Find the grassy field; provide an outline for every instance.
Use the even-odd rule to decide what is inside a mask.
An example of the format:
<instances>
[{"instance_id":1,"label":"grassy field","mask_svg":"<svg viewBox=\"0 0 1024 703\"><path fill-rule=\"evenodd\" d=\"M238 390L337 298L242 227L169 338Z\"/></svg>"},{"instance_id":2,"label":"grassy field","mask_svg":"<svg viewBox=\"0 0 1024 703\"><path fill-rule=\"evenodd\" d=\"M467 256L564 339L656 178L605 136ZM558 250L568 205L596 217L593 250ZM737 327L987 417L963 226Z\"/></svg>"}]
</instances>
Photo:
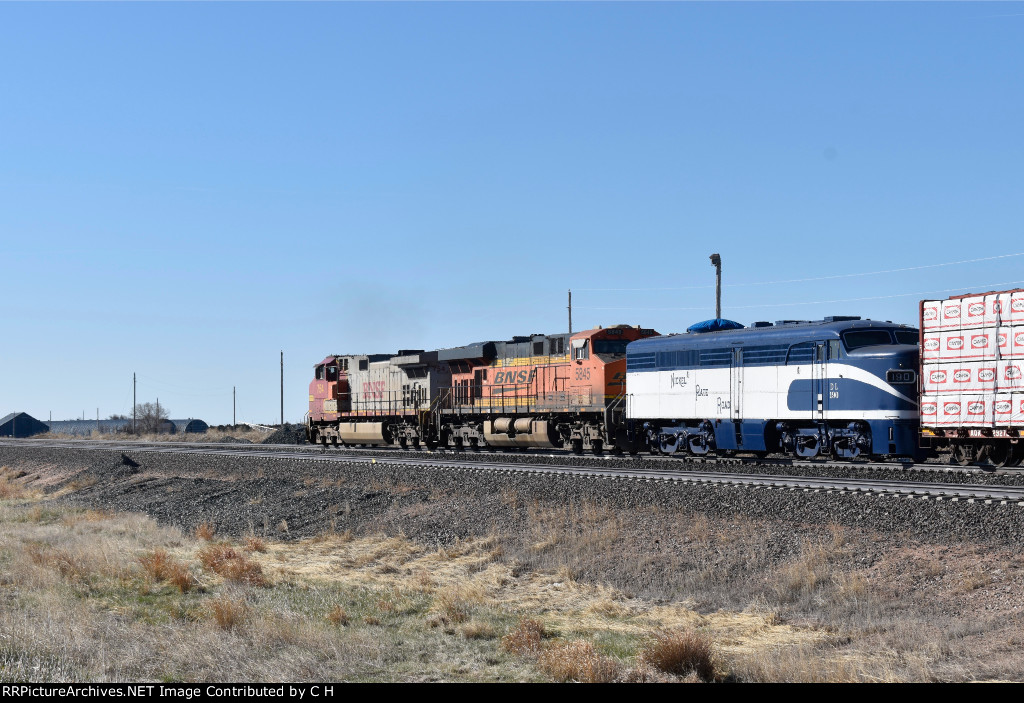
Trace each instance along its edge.
<instances>
[{"instance_id":1,"label":"grassy field","mask_svg":"<svg viewBox=\"0 0 1024 703\"><path fill-rule=\"evenodd\" d=\"M207 522L188 535L143 516L57 506L50 498L25 488L17 471L0 471L0 681L593 681L918 681L973 678L962 651L970 648L970 632L950 629L955 621L923 623L920 616L855 569L847 533L833 526L779 567L763 561L763 529L740 520L727 526L694 519L686 538L690 556L659 564L665 583L676 584L677 597L650 599L581 578L591 559L616 559L639 571L651 565L615 551L622 518L592 503L553 511L529 505L531 530L519 535L491 534L438 547L422 544L398 534L327 533L302 541L277 541L254 535L225 539ZM981 571L957 587L969 593L990 582ZM947 567L933 560L920 566L940 581ZM710 598L739 605L712 610L697 604Z\"/></svg>"}]
</instances>

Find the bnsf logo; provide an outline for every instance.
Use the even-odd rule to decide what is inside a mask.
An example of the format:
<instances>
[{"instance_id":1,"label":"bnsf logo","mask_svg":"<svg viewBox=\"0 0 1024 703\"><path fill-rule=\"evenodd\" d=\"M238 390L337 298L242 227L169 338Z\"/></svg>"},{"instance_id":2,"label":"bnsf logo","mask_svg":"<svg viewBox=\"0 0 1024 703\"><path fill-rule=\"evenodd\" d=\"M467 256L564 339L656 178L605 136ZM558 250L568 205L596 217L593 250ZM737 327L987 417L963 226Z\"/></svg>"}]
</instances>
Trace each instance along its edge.
<instances>
[{"instance_id":1,"label":"bnsf logo","mask_svg":"<svg viewBox=\"0 0 1024 703\"><path fill-rule=\"evenodd\" d=\"M1003 400L996 402L995 407L995 412L1001 414L1010 413L1012 409L1012 402Z\"/></svg>"},{"instance_id":2,"label":"bnsf logo","mask_svg":"<svg viewBox=\"0 0 1024 703\"><path fill-rule=\"evenodd\" d=\"M983 315L985 311L985 307L984 303L974 303L969 305L968 310L968 316L976 316Z\"/></svg>"},{"instance_id":3,"label":"bnsf logo","mask_svg":"<svg viewBox=\"0 0 1024 703\"><path fill-rule=\"evenodd\" d=\"M960 403L954 402L949 402L944 404L943 408L944 414L949 415L960 415Z\"/></svg>"},{"instance_id":4,"label":"bnsf logo","mask_svg":"<svg viewBox=\"0 0 1024 703\"><path fill-rule=\"evenodd\" d=\"M935 320L937 317L937 308L924 308L924 320L928 321L929 320Z\"/></svg>"},{"instance_id":5,"label":"bnsf logo","mask_svg":"<svg viewBox=\"0 0 1024 703\"><path fill-rule=\"evenodd\" d=\"M973 402L968 404L968 414L976 415L984 413L985 405L983 402Z\"/></svg>"},{"instance_id":6,"label":"bnsf logo","mask_svg":"<svg viewBox=\"0 0 1024 703\"><path fill-rule=\"evenodd\" d=\"M1005 379L1019 379L1021 376L1020 366L1007 366L1005 370Z\"/></svg>"},{"instance_id":7,"label":"bnsf logo","mask_svg":"<svg viewBox=\"0 0 1024 703\"><path fill-rule=\"evenodd\" d=\"M958 350L962 348L964 343L962 337L952 337L947 340L947 348L953 350Z\"/></svg>"},{"instance_id":8,"label":"bnsf logo","mask_svg":"<svg viewBox=\"0 0 1024 703\"><path fill-rule=\"evenodd\" d=\"M960 317L960 306L949 306L944 309L943 313L945 318L949 319L958 318Z\"/></svg>"},{"instance_id":9,"label":"bnsf logo","mask_svg":"<svg viewBox=\"0 0 1024 703\"><path fill-rule=\"evenodd\" d=\"M971 374L969 370L964 369L960 369L955 371L953 375L954 381L959 382L966 382L970 380Z\"/></svg>"},{"instance_id":10,"label":"bnsf logo","mask_svg":"<svg viewBox=\"0 0 1024 703\"><path fill-rule=\"evenodd\" d=\"M943 383L946 379L946 372L940 370L931 372L930 377L931 382L936 383Z\"/></svg>"},{"instance_id":11,"label":"bnsf logo","mask_svg":"<svg viewBox=\"0 0 1024 703\"><path fill-rule=\"evenodd\" d=\"M991 369L980 369L978 373L978 381L991 381L995 379L996 375L995 370Z\"/></svg>"},{"instance_id":12,"label":"bnsf logo","mask_svg":"<svg viewBox=\"0 0 1024 703\"><path fill-rule=\"evenodd\" d=\"M937 408L937 404L929 402L927 403L923 403L921 407L923 414L928 415L935 415Z\"/></svg>"},{"instance_id":13,"label":"bnsf logo","mask_svg":"<svg viewBox=\"0 0 1024 703\"><path fill-rule=\"evenodd\" d=\"M989 342L989 338L985 335L974 335L971 340L971 346L976 349L979 348L987 347Z\"/></svg>"},{"instance_id":14,"label":"bnsf logo","mask_svg":"<svg viewBox=\"0 0 1024 703\"><path fill-rule=\"evenodd\" d=\"M503 384L527 384L533 382L536 376L536 368L530 371L524 370L517 371L499 372L495 375L494 384L498 385Z\"/></svg>"},{"instance_id":15,"label":"bnsf logo","mask_svg":"<svg viewBox=\"0 0 1024 703\"><path fill-rule=\"evenodd\" d=\"M375 399L382 399L386 386L386 381L375 381L373 382L365 382L362 384L364 396Z\"/></svg>"},{"instance_id":16,"label":"bnsf logo","mask_svg":"<svg viewBox=\"0 0 1024 703\"><path fill-rule=\"evenodd\" d=\"M925 350L933 351L938 349L940 345L939 339L935 338L925 339L924 346ZM1021 336L1024 337L1024 335Z\"/></svg>"}]
</instances>

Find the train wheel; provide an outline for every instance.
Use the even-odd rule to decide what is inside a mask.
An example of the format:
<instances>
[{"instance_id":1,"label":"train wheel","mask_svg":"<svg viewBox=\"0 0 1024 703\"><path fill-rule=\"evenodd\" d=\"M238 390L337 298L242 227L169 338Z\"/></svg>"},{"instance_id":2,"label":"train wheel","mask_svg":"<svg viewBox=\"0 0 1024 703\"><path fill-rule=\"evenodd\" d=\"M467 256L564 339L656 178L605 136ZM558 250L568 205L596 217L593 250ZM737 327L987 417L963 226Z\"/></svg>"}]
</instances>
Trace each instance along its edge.
<instances>
[{"instance_id":1,"label":"train wheel","mask_svg":"<svg viewBox=\"0 0 1024 703\"><path fill-rule=\"evenodd\" d=\"M1000 468L1004 468L1013 465L1014 454L1012 446L1007 442L1001 442L988 445L988 461L993 465Z\"/></svg>"},{"instance_id":2,"label":"train wheel","mask_svg":"<svg viewBox=\"0 0 1024 703\"><path fill-rule=\"evenodd\" d=\"M331 439L331 443L333 448L337 448L338 446L338 437L336 436L332 436Z\"/></svg>"},{"instance_id":3,"label":"train wheel","mask_svg":"<svg viewBox=\"0 0 1024 703\"><path fill-rule=\"evenodd\" d=\"M583 454L583 446L582 439L572 439L570 444L572 453L578 455Z\"/></svg>"},{"instance_id":4,"label":"train wheel","mask_svg":"<svg viewBox=\"0 0 1024 703\"><path fill-rule=\"evenodd\" d=\"M953 462L961 466L969 466L976 460L977 450L975 446L970 444L959 443L953 446L952 456Z\"/></svg>"},{"instance_id":5,"label":"train wheel","mask_svg":"<svg viewBox=\"0 0 1024 703\"><path fill-rule=\"evenodd\" d=\"M1011 444L1009 448L1009 460L1008 467L1019 466L1024 458L1024 444L1019 443L1017 444Z\"/></svg>"},{"instance_id":6,"label":"train wheel","mask_svg":"<svg viewBox=\"0 0 1024 703\"><path fill-rule=\"evenodd\" d=\"M593 440L591 444L591 448L592 452L595 456L600 456L603 452L603 444L601 440Z\"/></svg>"}]
</instances>

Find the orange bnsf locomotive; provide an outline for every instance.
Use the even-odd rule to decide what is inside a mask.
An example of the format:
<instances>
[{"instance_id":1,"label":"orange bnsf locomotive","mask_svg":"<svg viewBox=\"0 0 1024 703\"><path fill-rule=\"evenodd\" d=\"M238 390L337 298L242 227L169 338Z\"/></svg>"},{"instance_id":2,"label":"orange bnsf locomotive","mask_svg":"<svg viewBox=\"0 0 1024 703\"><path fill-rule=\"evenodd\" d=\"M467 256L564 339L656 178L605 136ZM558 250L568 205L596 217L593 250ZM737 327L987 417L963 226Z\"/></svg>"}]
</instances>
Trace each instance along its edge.
<instances>
[{"instance_id":1,"label":"orange bnsf locomotive","mask_svg":"<svg viewBox=\"0 0 1024 703\"><path fill-rule=\"evenodd\" d=\"M315 376L309 387L309 409L306 422L307 440L328 445L386 445L402 447L500 448L567 448L575 452L616 450L616 435L623 433L627 343L658 335L654 330L620 325L575 333L516 337L508 341L491 341L435 351L403 350L394 355L331 355L315 366Z\"/></svg>"}]
</instances>

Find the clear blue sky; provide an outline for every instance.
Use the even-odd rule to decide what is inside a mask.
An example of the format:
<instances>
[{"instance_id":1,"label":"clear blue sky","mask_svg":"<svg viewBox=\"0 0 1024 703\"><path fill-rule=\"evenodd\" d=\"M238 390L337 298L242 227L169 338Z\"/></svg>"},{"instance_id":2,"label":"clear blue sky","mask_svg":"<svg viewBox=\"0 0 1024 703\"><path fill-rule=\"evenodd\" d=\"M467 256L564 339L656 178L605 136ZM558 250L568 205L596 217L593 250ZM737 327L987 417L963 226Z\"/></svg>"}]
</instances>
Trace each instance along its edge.
<instances>
[{"instance_id":1,"label":"clear blue sky","mask_svg":"<svg viewBox=\"0 0 1024 703\"><path fill-rule=\"evenodd\" d=\"M723 316L743 322L849 314L913 323L922 292L935 297L1024 281L1024 256L902 272L764 285L749 284L881 271L1024 252L1024 3L857 4L536 4L2 4L0 15L0 414L19 409L45 420L131 411L131 373L139 373L139 402L159 399L175 415L230 422L232 385L238 387L240 421L271 422L279 416L278 353L285 351L286 420L302 420L312 365L327 354L434 348L566 328L566 289L574 289L574 327L636 322L669 333L714 315L714 272L707 255L720 251L724 262Z\"/></svg>"}]
</instances>

